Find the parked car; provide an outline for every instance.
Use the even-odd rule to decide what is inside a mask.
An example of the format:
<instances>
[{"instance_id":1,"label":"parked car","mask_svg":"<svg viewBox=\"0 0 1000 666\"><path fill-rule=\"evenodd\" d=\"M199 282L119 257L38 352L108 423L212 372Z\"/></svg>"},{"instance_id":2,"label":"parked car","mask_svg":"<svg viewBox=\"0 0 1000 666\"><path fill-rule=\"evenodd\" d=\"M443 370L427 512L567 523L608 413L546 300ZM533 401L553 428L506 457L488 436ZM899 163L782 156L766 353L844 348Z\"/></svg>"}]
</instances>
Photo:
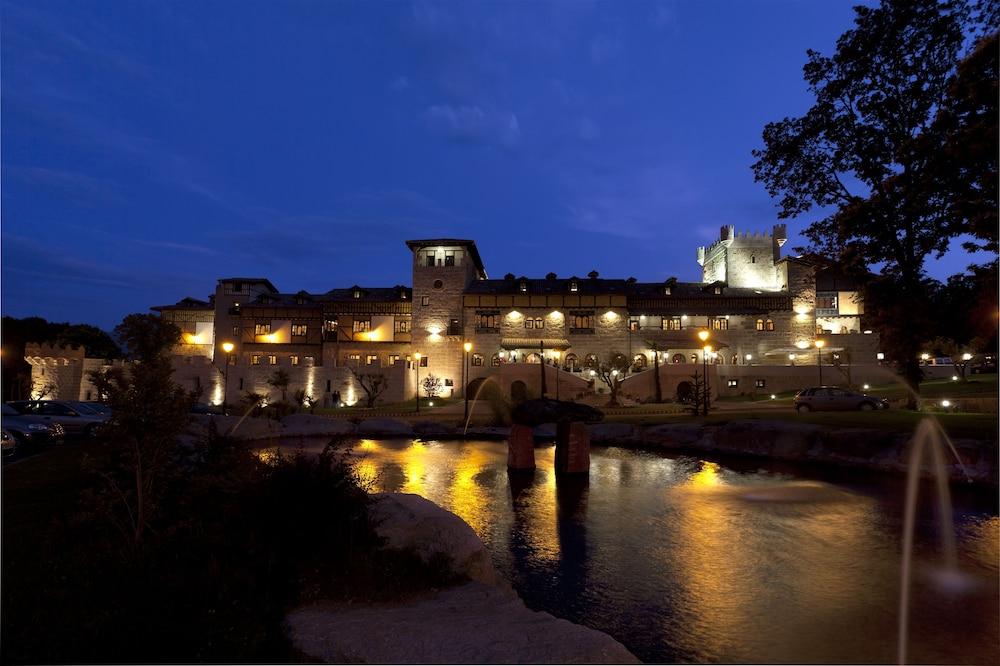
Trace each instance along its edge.
<instances>
[{"instance_id":1,"label":"parked car","mask_svg":"<svg viewBox=\"0 0 1000 666\"><path fill-rule=\"evenodd\" d=\"M812 411L844 411L855 410L868 411L880 409L888 409L890 402L886 399L837 387L827 386L807 388L796 394L793 403L796 410L800 413L804 413Z\"/></svg>"},{"instance_id":2,"label":"parked car","mask_svg":"<svg viewBox=\"0 0 1000 666\"><path fill-rule=\"evenodd\" d=\"M111 408L107 405L101 402L93 401L85 401L77 403L78 404L83 405L100 414L111 416L112 412Z\"/></svg>"},{"instance_id":3,"label":"parked car","mask_svg":"<svg viewBox=\"0 0 1000 666\"><path fill-rule=\"evenodd\" d=\"M16 401L7 403L21 414L38 417L46 422L60 424L68 435L92 437L97 435L101 426L108 420L108 416L91 412L84 412L69 401L44 400L40 401Z\"/></svg>"},{"instance_id":4,"label":"parked car","mask_svg":"<svg viewBox=\"0 0 1000 666\"><path fill-rule=\"evenodd\" d=\"M997 373L997 358L993 355L982 355L973 360L970 366L970 373L974 374Z\"/></svg>"},{"instance_id":5,"label":"parked car","mask_svg":"<svg viewBox=\"0 0 1000 666\"><path fill-rule=\"evenodd\" d=\"M13 456L16 452L17 443L13 435L4 429L0 431L0 453L4 456Z\"/></svg>"},{"instance_id":6,"label":"parked car","mask_svg":"<svg viewBox=\"0 0 1000 666\"><path fill-rule=\"evenodd\" d=\"M22 414L8 404L3 404L0 408L0 422L3 430L13 436L17 445L29 447L33 446L59 442L64 438L65 430L61 424L48 421L42 417Z\"/></svg>"}]
</instances>

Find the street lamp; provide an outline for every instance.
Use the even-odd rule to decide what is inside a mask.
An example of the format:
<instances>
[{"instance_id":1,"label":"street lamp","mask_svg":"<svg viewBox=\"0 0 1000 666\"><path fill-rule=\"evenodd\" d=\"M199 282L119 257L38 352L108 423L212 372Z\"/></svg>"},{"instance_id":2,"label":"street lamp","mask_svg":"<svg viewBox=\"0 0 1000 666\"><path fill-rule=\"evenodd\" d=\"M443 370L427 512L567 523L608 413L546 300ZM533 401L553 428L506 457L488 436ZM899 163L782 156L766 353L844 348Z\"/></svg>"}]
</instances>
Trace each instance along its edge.
<instances>
[{"instance_id":1,"label":"street lamp","mask_svg":"<svg viewBox=\"0 0 1000 666\"><path fill-rule=\"evenodd\" d=\"M709 380L707 370L707 357L711 350L711 346L706 344L703 348L703 374L705 387L704 390L704 414L707 418L708 412L708 407L710 396ZM711 333L706 329L698 331L698 337L702 343L706 343Z\"/></svg>"},{"instance_id":2,"label":"street lamp","mask_svg":"<svg viewBox=\"0 0 1000 666\"><path fill-rule=\"evenodd\" d=\"M559 401L559 386L560 382L559 371L559 362L561 354L559 350L554 350L553 355L555 359L555 367L556 389L556 400Z\"/></svg>"},{"instance_id":3,"label":"street lamp","mask_svg":"<svg viewBox=\"0 0 1000 666\"><path fill-rule=\"evenodd\" d=\"M748 364L749 365L752 359L752 354L748 353L746 355L745 353L745 358L746 364Z\"/></svg>"},{"instance_id":4,"label":"street lamp","mask_svg":"<svg viewBox=\"0 0 1000 666\"><path fill-rule=\"evenodd\" d=\"M420 390L419 383L419 371L420 361L422 357L421 353L417 352L414 354L415 362L414 367L415 371L416 383L416 413L419 414L419 394Z\"/></svg>"},{"instance_id":5,"label":"street lamp","mask_svg":"<svg viewBox=\"0 0 1000 666\"><path fill-rule=\"evenodd\" d=\"M468 396L469 374L469 354L472 348L472 343L467 341L466 341L463 346L465 354L465 360L463 376L463 387L465 416L465 420L468 421L469 415L469 401Z\"/></svg>"},{"instance_id":6,"label":"street lamp","mask_svg":"<svg viewBox=\"0 0 1000 666\"><path fill-rule=\"evenodd\" d=\"M817 364L819 372L819 383L821 387L823 385L822 376L822 368L821 357L822 349L825 344L824 340L819 339L814 342L814 344L817 349Z\"/></svg>"},{"instance_id":7,"label":"street lamp","mask_svg":"<svg viewBox=\"0 0 1000 666\"><path fill-rule=\"evenodd\" d=\"M234 348L234 344L227 341L222 344L222 348L226 355L224 375L223 400L222 405L224 414L227 410L226 405L227 401L228 379L228 369L231 362L231 353Z\"/></svg>"}]
</instances>

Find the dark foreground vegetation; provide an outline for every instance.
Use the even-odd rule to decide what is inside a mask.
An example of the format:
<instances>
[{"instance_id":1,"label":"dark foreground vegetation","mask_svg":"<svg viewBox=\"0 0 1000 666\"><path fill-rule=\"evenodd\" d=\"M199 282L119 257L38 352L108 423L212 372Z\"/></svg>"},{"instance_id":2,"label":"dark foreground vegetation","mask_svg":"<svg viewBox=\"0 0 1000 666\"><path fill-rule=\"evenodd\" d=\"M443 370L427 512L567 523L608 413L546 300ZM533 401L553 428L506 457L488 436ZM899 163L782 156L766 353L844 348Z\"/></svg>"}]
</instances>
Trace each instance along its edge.
<instances>
[{"instance_id":1,"label":"dark foreground vegetation","mask_svg":"<svg viewBox=\"0 0 1000 666\"><path fill-rule=\"evenodd\" d=\"M114 414L98 440L68 445L6 467L3 472L3 529L2 658L14 663L118 662L287 661L296 659L282 629L283 616L294 606L314 600L392 599L447 582L444 566L424 566L415 555L384 550L368 518L368 497L340 448L334 441L320 456L262 457L245 445L212 432L202 441L185 443L182 437L192 399L172 383L168 352L180 334L174 326L149 315L129 315L115 331L133 364L106 387Z\"/></svg>"}]
</instances>

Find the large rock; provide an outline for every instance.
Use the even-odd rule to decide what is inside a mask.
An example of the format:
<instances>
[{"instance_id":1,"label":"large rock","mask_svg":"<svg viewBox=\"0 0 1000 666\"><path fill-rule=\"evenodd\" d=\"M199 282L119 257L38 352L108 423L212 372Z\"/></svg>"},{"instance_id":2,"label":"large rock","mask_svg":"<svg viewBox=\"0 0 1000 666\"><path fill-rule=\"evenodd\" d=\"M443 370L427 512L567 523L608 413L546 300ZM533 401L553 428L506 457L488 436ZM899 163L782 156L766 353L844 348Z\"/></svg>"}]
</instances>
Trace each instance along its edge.
<instances>
[{"instance_id":1,"label":"large rock","mask_svg":"<svg viewBox=\"0 0 1000 666\"><path fill-rule=\"evenodd\" d=\"M418 495L399 493L384 493L376 495L370 514L376 526L377 533L386 539L387 547L412 550L425 562L445 554L450 560L452 568L456 574L489 584L497 584L501 580L493 567L491 558L484 545L472 528L459 517Z\"/></svg>"},{"instance_id":2,"label":"large rock","mask_svg":"<svg viewBox=\"0 0 1000 666\"><path fill-rule=\"evenodd\" d=\"M634 425L623 423L600 423L586 426L590 432L591 442L595 444L612 445L627 445L636 443L636 429Z\"/></svg>"},{"instance_id":3,"label":"large rock","mask_svg":"<svg viewBox=\"0 0 1000 666\"><path fill-rule=\"evenodd\" d=\"M310 657L330 663L435 664L629 664L640 663L626 648L606 634L540 612L530 611L512 591L475 582L471 582L415 601L390 604L331 604L298 609L285 618L294 646Z\"/></svg>"},{"instance_id":4,"label":"large rock","mask_svg":"<svg viewBox=\"0 0 1000 666\"><path fill-rule=\"evenodd\" d=\"M705 437L707 428L696 423L659 424L646 428L642 433L642 443L665 448L673 448L693 446L699 443Z\"/></svg>"},{"instance_id":5,"label":"large rock","mask_svg":"<svg viewBox=\"0 0 1000 666\"><path fill-rule=\"evenodd\" d=\"M715 446L717 450L744 454L768 456L783 459L803 459L814 444L823 430L821 426L791 422L747 420L729 422L715 432Z\"/></svg>"},{"instance_id":6,"label":"large rock","mask_svg":"<svg viewBox=\"0 0 1000 666\"><path fill-rule=\"evenodd\" d=\"M347 419L332 418L308 414L293 414L282 419L283 435L290 437L329 436L333 437L351 435L355 430L355 425Z\"/></svg>"},{"instance_id":7,"label":"large rock","mask_svg":"<svg viewBox=\"0 0 1000 666\"><path fill-rule=\"evenodd\" d=\"M357 435L365 437L408 437L413 436L414 432L412 426L408 423L394 419L388 418L371 418L365 420L358 424L356 431Z\"/></svg>"}]
</instances>

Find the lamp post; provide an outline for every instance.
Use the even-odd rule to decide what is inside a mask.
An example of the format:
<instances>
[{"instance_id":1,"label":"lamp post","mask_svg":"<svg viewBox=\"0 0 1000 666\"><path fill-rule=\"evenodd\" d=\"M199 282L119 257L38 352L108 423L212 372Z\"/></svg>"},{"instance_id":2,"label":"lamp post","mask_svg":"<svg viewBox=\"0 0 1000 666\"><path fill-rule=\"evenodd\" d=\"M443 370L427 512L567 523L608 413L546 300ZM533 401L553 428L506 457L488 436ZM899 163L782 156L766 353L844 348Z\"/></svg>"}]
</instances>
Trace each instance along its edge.
<instances>
[{"instance_id":1,"label":"lamp post","mask_svg":"<svg viewBox=\"0 0 1000 666\"><path fill-rule=\"evenodd\" d=\"M228 379L228 370L231 360L231 353L234 348L234 344L227 341L222 344L222 348L226 355L224 374L223 399L222 401L223 413L227 412L227 401Z\"/></svg>"},{"instance_id":2,"label":"lamp post","mask_svg":"<svg viewBox=\"0 0 1000 666\"><path fill-rule=\"evenodd\" d=\"M419 383L419 371L420 361L422 357L421 353L417 352L414 354L415 362L414 367L415 371L416 383L416 413L419 414L419 394L420 390Z\"/></svg>"},{"instance_id":3,"label":"lamp post","mask_svg":"<svg viewBox=\"0 0 1000 666\"><path fill-rule=\"evenodd\" d=\"M469 354L472 348L472 343L467 341L463 346L465 354L463 373L463 390L464 400L465 420L468 421L469 415L469 398L468 394L469 376Z\"/></svg>"},{"instance_id":4,"label":"lamp post","mask_svg":"<svg viewBox=\"0 0 1000 666\"><path fill-rule=\"evenodd\" d=\"M708 415L710 392L708 375L707 370L707 357L711 350L711 346L705 344L703 347L703 376L705 385L704 392L705 392L703 406L705 416ZM698 337L702 343L706 343L710 336L709 332L706 328L698 332Z\"/></svg>"},{"instance_id":5,"label":"lamp post","mask_svg":"<svg viewBox=\"0 0 1000 666\"><path fill-rule=\"evenodd\" d=\"M554 350L553 355L555 359L555 370L556 392L556 400L559 401L559 387L560 381L559 372L559 368L560 350Z\"/></svg>"},{"instance_id":6,"label":"lamp post","mask_svg":"<svg viewBox=\"0 0 1000 666\"><path fill-rule=\"evenodd\" d=\"M822 364L821 357L822 349L825 344L824 340L819 339L814 342L814 344L817 349L817 363L819 374L819 385L822 386L823 385L822 376Z\"/></svg>"}]
</instances>

